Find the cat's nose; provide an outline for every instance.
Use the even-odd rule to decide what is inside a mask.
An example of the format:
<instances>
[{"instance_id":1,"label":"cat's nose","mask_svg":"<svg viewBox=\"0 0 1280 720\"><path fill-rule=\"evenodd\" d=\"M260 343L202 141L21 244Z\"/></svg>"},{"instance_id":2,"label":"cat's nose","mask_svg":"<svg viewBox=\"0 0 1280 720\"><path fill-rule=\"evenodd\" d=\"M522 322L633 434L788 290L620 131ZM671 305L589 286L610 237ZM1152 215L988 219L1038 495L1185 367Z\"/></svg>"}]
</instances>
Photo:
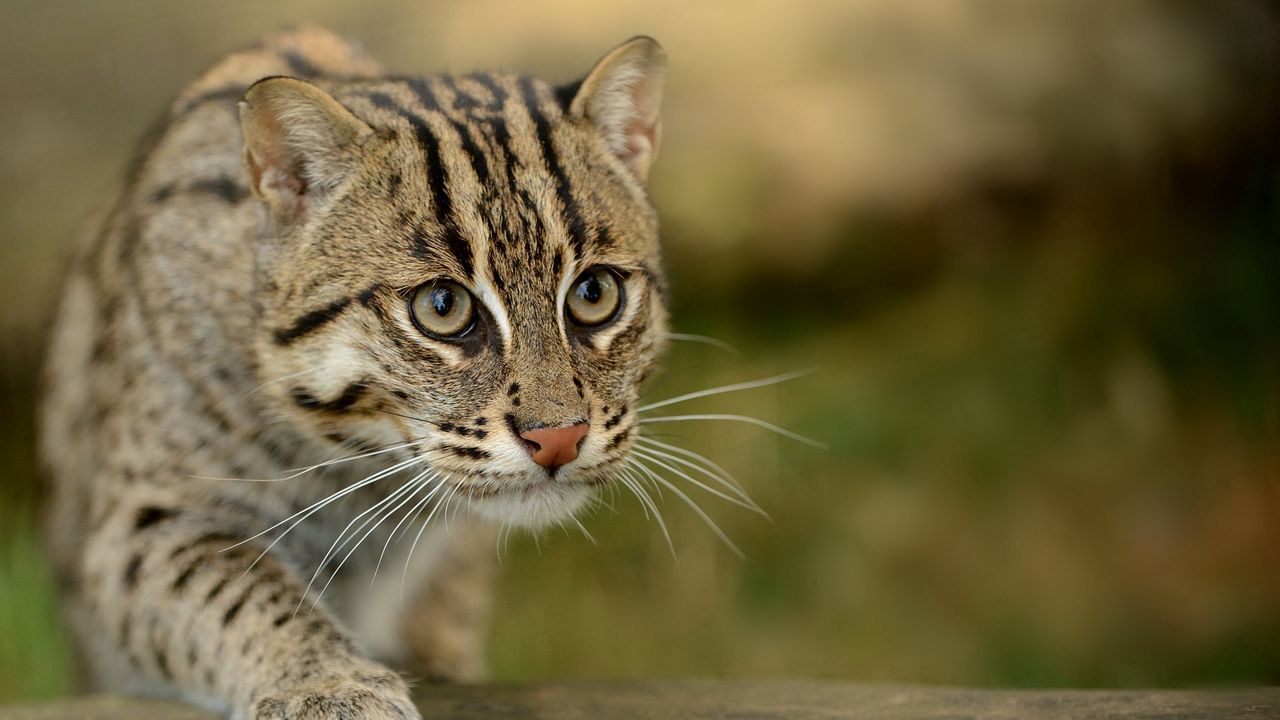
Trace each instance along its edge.
<instances>
[{"instance_id":1,"label":"cat's nose","mask_svg":"<svg viewBox=\"0 0 1280 720\"><path fill-rule=\"evenodd\" d=\"M528 449L536 463L552 471L574 460L578 454L578 446L588 430L588 423L582 422L573 425L561 427L547 427L528 430L520 433L520 437L524 440Z\"/></svg>"}]
</instances>

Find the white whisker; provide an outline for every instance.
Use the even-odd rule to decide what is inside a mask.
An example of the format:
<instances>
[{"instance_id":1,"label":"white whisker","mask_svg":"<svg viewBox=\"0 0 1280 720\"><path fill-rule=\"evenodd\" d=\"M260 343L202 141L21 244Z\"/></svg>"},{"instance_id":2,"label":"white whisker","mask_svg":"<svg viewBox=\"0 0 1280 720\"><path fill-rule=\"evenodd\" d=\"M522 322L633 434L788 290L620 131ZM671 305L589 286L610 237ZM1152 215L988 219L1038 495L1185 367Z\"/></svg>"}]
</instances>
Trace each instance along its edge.
<instances>
[{"instance_id":1,"label":"white whisker","mask_svg":"<svg viewBox=\"0 0 1280 720\"><path fill-rule=\"evenodd\" d=\"M460 502L459 505L452 508L452 514L450 514L450 509L447 505L442 517L446 532L449 532L449 527L450 519L455 517L459 511L461 506ZM465 494L460 496L456 492L453 497L454 499L465 498L469 501L471 496Z\"/></svg>"},{"instance_id":2,"label":"white whisker","mask_svg":"<svg viewBox=\"0 0 1280 720\"><path fill-rule=\"evenodd\" d=\"M393 501L416 486L419 480L431 470L427 469L416 475L387 496L379 500L371 506L355 515L338 534L329 550L321 559L319 563L321 567L346 543L338 544L353 526L367 515L376 512L380 506ZM365 527L369 521L367 520L354 530L356 534Z\"/></svg>"},{"instance_id":3,"label":"white whisker","mask_svg":"<svg viewBox=\"0 0 1280 720\"><path fill-rule=\"evenodd\" d=\"M503 552L502 543L503 533L507 524L505 520L501 522L494 537L495 543L495 555L500 566L503 564Z\"/></svg>"},{"instance_id":4,"label":"white whisker","mask_svg":"<svg viewBox=\"0 0 1280 720\"><path fill-rule=\"evenodd\" d=\"M396 451L401 449L419 446L429 438L425 436L416 439L397 444L382 447L375 450L359 454L329 460L302 468L295 468L288 470L290 474L276 478L235 478L193 475L187 476L194 479L231 481L238 482L266 482L273 483L294 479L320 468L327 468L335 465Z\"/></svg>"},{"instance_id":5,"label":"white whisker","mask_svg":"<svg viewBox=\"0 0 1280 720\"><path fill-rule=\"evenodd\" d=\"M376 580L377 576L391 542L402 532L402 527L407 528L412 523L411 516L414 522L425 506L444 484L443 481L436 482L440 477L438 472L426 471L417 477L421 478L430 473L431 477L423 481L422 488L435 482L435 486L413 506L408 510L389 534L380 553L370 584L371 590Z\"/></svg>"},{"instance_id":6,"label":"white whisker","mask_svg":"<svg viewBox=\"0 0 1280 720\"><path fill-rule=\"evenodd\" d=\"M651 510L654 518L661 530L673 558L677 556L669 530L656 504L644 489L636 476L629 471L629 467L639 467L638 462L629 456L625 466L619 476L621 480L625 485L647 509L646 513Z\"/></svg>"},{"instance_id":7,"label":"white whisker","mask_svg":"<svg viewBox=\"0 0 1280 720\"><path fill-rule=\"evenodd\" d=\"M767 518L768 514L748 497L744 500L727 494L696 479L676 467L666 463L659 457L648 453L637 448L634 452L640 457L661 467L692 483L699 488L729 502L761 515Z\"/></svg>"},{"instance_id":8,"label":"white whisker","mask_svg":"<svg viewBox=\"0 0 1280 720\"><path fill-rule=\"evenodd\" d=\"M654 482L644 473L637 473L637 482L642 488L651 489L657 497L657 501L665 504L666 498L663 493L662 486ZM633 457L636 465L640 464L638 460Z\"/></svg>"},{"instance_id":9,"label":"white whisker","mask_svg":"<svg viewBox=\"0 0 1280 720\"><path fill-rule=\"evenodd\" d=\"M380 471L333 493L308 507L301 510L258 533L228 547L224 551L237 547L256 539L295 519L296 520L269 545L246 571L250 570L264 556L284 537L298 525L327 504L367 486L416 463L425 461L425 457L416 457L401 462Z\"/></svg>"},{"instance_id":10,"label":"white whisker","mask_svg":"<svg viewBox=\"0 0 1280 720\"><path fill-rule=\"evenodd\" d=\"M437 484L428 495L413 508L413 513L412 518L399 532L399 536L395 538L397 542L405 536L410 530L430 500L446 483L438 472L432 476L431 481ZM394 530L392 536L396 535Z\"/></svg>"},{"instance_id":11,"label":"white whisker","mask_svg":"<svg viewBox=\"0 0 1280 720\"><path fill-rule=\"evenodd\" d=\"M691 469L696 470L743 500L756 504L747 491L729 471L693 451L650 438L636 436L637 441L646 441L637 445L636 450L643 450Z\"/></svg>"},{"instance_id":12,"label":"white whisker","mask_svg":"<svg viewBox=\"0 0 1280 720\"><path fill-rule=\"evenodd\" d=\"M590 497L588 510L592 515L603 508L609 510L611 514L617 515L617 510L614 504L616 501L616 488L611 482L602 487L600 492L595 493ZM609 498L604 498L604 492L608 492Z\"/></svg>"},{"instance_id":13,"label":"white whisker","mask_svg":"<svg viewBox=\"0 0 1280 720\"><path fill-rule=\"evenodd\" d=\"M590 532L586 528L582 522L577 517L571 517L572 521L576 524L579 529L589 542L594 546L598 546L597 542Z\"/></svg>"},{"instance_id":14,"label":"white whisker","mask_svg":"<svg viewBox=\"0 0 1280 720\"><path fill-rule=\"evenodd\" d=\"M620 472L617 478L618 483L624 487L632 493L640 503L646 520L650 520L652 517L648 503L641 496L633 476L626 472L624 467L624 471ZM628 457L627 463L631 462Z\"/></svg>"},{"instance_id":15,"label":"white whisker","mask_svg":"<svg viewBox=\"0 0 1280 720\"><path fill-rule=\"evenodd\" d=\"M700 462L704 465L703 472L715 471L723 481L736 488L741 495L746 495L746 490L729 471L716 464L706 456L671 443L637 433L635 440L646 446L653 446L673 452L678 455L684 455L688 459ZM650 451L655 447L649 447Z\"/></svg>"},{"instance_id":16,"label":"white whisker","mask_svg":"<svg viewBox=\"0 0 1280 720\"><path fill-rule=\"evenodd\" d=\"M513 528L513 524L505 520L499 530L497 539L498 547L498 554L499 562L502 563L504 558L504 554L509 551L509 538Z\"/></svg>"},{"instance_id":17,"label":"white whisker","mask_svg":"<svg viewBox=\"0 0 1280 720\"><path fill-rule=\"evenodd\" d=\"M709 516L703 511L699 505L672 483L662 477L642 463L637 461L636 466L646 473L656 482L661 484L675 494L698 515L707 526L739 559L745 557L741 550L737 547Z\"/></svg>"},{"instance_id":18,"label":"white whisker","mask_svg":"<svg viewBox=\"0 0 1280 720\"><path fill-rule=\"evenodd\" d=\"M361 512L355 515L337 535L329 548L317 564L316 568L308 582L304 594L304 598L299 607L305 600L305 596L309 594L314 584L326 567L329 560L333 557L354 538L356 534L375 521L379 517L383 507L392 504L400 497L412 491L416 486L416 480L411 479L394 491ZM360 523L348 539L347 534L358 523ZM336 569L328 582L338 573ZM318 601L318 597L312 606L313 610ZM367 515L369 517L361 522ZM325 585L326 589L329 583Z\"/></svg>"},{"instance_id":19,"label":"white whisker","mask_svg":"<svg viewBox=\"0 0 1280 720\"><path fill-rule=\"evenodd\" d=\"M734 346L724 341L709 336L686 333L672 333L670 332L666 334L667 339L710 345L740 358L743 355Z\"/></svg>"},{"instance_id":20,"label":"white whisker","mask_svg":"<svg viewBox=\"0 0 1280 720\"><path fill-rule=\"evenodd\" d=\"M740 422L755 425L796 441L825 451L828 447L822 443L763 420L749 416L730 414L697 414L695 415L663 416L648 418L643 418L637 421L641 424L694 421L699 420L715 420Z\"/></svg>"},{"instance_id":21,"label":"white whisker","mask_svg":"<svg viewBox=\"0 0 1280 720\"><path fill-rule=\"evenodd\" d=\"M413 554L419 541L435 516L442 506L447 506L450 498L458 492L460 486L456 484L450 484L448 490L441 496L441 500L434 506L422 523L406 557L400 590L400 595L402 599L406 588L408 571L410 567Z\"/></svg>"},{"instance_id":22,"label":"white whisker","mask_svg":"<svg viewBox=\"0 0 1280 720\"><path fill-rule=\"evenodd\" d=\"M428 435L415 439L382 447L362 453L329 460L309 466L295 469L296 473L288 477L295 477L317 469L330 467L335 465L384 454L403 449L419 446L428 439Z\"/></svg>"},{"instance_id":23,"label":"white whisker","mask_svg":"<svg viewBox=\"0 0 1280 720\"><path fill-rule=\"evenodd\" d=\"M635 412L640 413L663 407L699 398L775 385L814 373L814 369L806 369L762 379L721 386L688 393L664 400L648 404L637 408Z\"/></svg>"},{"instance_id":24,"label":"white whisker","mask_svg":"<svg viewBox=\"0 0 1280 720\"><path fill-rule=\"evenodd\" d=\"M345 564L371 534L389 517L395 514L399 509L413 500L422 485L417 481L411 481L412 487L411 491L390 509L366 522L374 521L372 525L357 542L355 542L345 556L339 561L338 565L320 591L312 606L313 610L318 605L327 589L342 570Z\"/></svg>"}]
</instances>

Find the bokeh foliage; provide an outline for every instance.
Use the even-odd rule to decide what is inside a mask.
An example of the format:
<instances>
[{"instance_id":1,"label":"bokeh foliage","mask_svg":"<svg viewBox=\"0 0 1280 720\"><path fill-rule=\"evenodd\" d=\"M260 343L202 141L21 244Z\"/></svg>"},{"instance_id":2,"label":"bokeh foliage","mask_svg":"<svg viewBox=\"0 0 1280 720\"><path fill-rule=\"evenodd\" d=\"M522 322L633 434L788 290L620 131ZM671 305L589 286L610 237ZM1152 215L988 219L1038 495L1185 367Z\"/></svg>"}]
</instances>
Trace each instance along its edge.
<instances>
[{"instance_id":1,"label":"bokeh foliage","mask_svg":"<svg viewBox=\"0 0 1280 720\"><path fill-rule=\"evenodd\" d=\"M787 675L999 685L1190 685L1280 681L1280 175L1278 18L1265 2L821 0L808 3L391 3L81 3L10 0L0 7L0 250L0 672L0 700L65 692L68 660L39 543L32 417L41 344L58 295L60 260L79 221L112 193L136 138L175 92L211 60L271 29L312 20L359 39L397 71L501 65L568 80L611 44L639 31L658 36L672 57L665 142L652 182L663 215L677 330L728 340L741 354L677 342L652 398L813 366L817 373L783 386L691 403L689 411L750 413L826 441L825 453L750 429L698 422L650 427L731 469L773 517L771 522L703 496L704 507L747 554L737 560L671 495L662 507L679 556L628 496L586 522L596 546L574 533L515 538L505 550L491 657L496 678Z\"/></svg>"}]
</instances>

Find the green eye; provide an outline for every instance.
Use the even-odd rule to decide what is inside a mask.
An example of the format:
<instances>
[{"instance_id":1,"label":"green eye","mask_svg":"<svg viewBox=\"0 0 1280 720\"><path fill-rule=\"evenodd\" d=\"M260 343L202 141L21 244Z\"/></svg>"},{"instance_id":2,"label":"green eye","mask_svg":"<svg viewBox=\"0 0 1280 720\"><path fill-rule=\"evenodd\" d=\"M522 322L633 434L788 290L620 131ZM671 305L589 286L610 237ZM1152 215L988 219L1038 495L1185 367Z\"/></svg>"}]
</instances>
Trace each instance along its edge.
<instances>
[{"instance_id":1,"label":"green eye","mask_svg":"<svg viewBox=\"0 0 1280 720\"><path fill-rule=\"evenodd\" d=\"M590 327L600 325L612 319L616 314L622 303L622 288L615 273L605 268L596 268L585 272L573 284L566 299L566 305L570 318L579 325Z\"/></svg>"},{"instance_id":2,"label":"green eye","mask_svg":"<svg viewBox=\"0 0 1280 720\"><path fill-rule=\"evenodd\" d=\"M410 311L415 324L426 334L443 338L457 338L466 334L473 328L475 314L472 296L469 291L457 283L449 280L435 280L427 283L416 289L410 303Z\"/></svg>"}]
</instances>

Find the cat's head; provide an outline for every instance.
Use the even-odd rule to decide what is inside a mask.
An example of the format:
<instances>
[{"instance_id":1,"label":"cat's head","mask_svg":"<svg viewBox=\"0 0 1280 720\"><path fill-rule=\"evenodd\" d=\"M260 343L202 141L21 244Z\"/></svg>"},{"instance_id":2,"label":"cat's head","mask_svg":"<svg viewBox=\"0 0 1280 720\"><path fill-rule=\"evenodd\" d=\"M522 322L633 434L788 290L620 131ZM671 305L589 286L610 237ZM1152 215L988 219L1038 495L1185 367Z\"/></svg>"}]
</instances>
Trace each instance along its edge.
<instances>
[{"instance_id":1,"label":"cat's head","mask_svg":"<svg viewBox=\"0 0 1280 720\"><path fill-rule=\"evenodd\" d=\"M501 521L535 525L563 518L615 475L632 445L638 389L664 345L666 315L657 221L646 191L646 173L658 147L665 55L654 40L638 37L611 51L578 83L556 88L536 79L496 74L313 84L290 78L270 78L251 86L240 107L252 190L267 208L268 230L257 271L262 305L256 349L261 382L284 420L333 446L335 456L409 442L404 451L426 462L403 470L473 500L469 505Z\"/></svg>"}]
</instances>

